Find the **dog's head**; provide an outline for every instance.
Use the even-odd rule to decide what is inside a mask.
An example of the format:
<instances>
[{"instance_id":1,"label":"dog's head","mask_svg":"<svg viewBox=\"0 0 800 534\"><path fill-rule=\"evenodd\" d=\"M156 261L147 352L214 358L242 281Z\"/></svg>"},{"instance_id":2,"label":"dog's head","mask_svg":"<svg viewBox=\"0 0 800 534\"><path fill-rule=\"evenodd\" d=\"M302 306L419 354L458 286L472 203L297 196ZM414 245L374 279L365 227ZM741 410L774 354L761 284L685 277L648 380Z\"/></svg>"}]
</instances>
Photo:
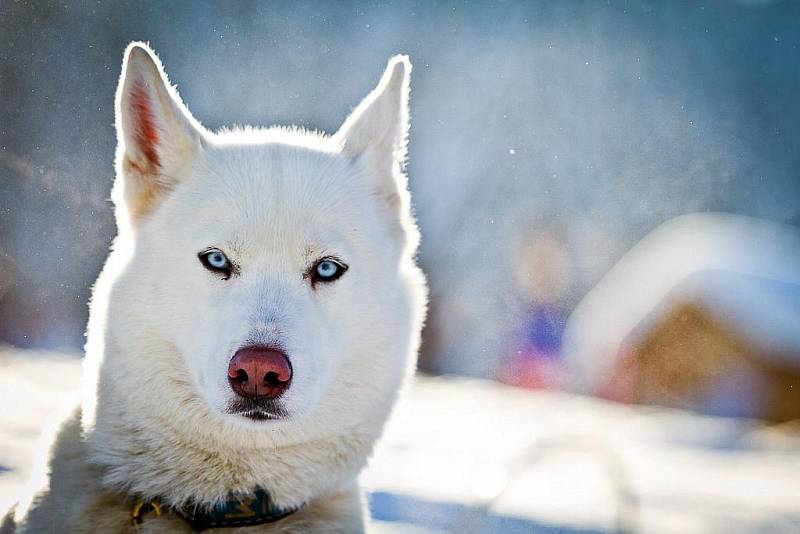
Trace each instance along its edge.
<instances>
[{"instance_id":1,"label":"dog's head","mask_svg":"<svg viewBox=\"0 0 800 534\"><path fill-rule=\"evenodd\" d=\"M211 134L193 119L168 81L156 56L143 44L129 46L117 95L117 179L113 192L120 232L116 252L123 256L108 305L110 343L136 347L127 357L145 361L125 364L127 372L146 372L140 379L170 390L189 404L193 394L216 417L253 427L276 428L314 413L331 424L345 424L366 403L392 398L416 349L424 290L413 260L417 239L403 167L408 126L409 62L405 56L392 57L378 85L354 111L333 137L291 129L239 129Z\"/></svg>"}]
</instances>

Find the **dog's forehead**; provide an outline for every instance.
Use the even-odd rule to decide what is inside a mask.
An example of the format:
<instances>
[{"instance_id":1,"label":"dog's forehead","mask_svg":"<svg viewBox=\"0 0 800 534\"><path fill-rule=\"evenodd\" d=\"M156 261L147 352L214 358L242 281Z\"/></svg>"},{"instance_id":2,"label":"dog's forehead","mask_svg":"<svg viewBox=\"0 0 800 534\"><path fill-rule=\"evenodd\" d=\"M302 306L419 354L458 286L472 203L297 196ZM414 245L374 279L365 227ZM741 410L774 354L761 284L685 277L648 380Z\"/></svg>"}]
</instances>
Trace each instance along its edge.
<instances>
[{"instance_id":1,"label":"dog's forehead","mask_svg":"<svg viewBox=\"0 0 800 534\"><path fill-rule=\"evenodd\" d=\"M194 213L207 213L214 216L208 219L206 231L215 234L216 238L262 245L275 242L278 236L290 236L301 241L326 241L335 236L350 232L366 223L365 216L371 211L365 204L370 200L354 162L346 156L332 152L305 147L279 144L265 144L249 146L219 146L207 151L202 161L192 169L192 183L189 193L193 199Z\"/></svg>"}]
</instances>

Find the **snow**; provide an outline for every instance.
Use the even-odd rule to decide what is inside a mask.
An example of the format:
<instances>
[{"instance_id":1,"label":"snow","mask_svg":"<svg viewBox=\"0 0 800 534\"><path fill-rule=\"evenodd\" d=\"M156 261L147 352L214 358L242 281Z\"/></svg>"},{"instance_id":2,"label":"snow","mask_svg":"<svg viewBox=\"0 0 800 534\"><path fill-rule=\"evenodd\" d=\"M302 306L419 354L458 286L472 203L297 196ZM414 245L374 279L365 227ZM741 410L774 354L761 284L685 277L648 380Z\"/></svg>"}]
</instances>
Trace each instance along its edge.
<instances>
[{"instance_id":1,"label":"snow","mask_svg":"<svg viewBox=\"0 0 800 534\"><path fill-rule=\"evenodd\" d=\"M630 407L563 393L525 391L482 380L420 376L402 399L361 482L370 490L373 515L383 520L377 532L453 532L622 531L702 533L707 532L796 532L800 525L800 428L769 428L752 421L716 418L675 410ZM8 469L0 473L0 508L14 501L31 472L31 460L43 427L77 398L80 365L78 357L7 349L0 352L0 464Z\"/></svg>"},{"instance_id":2,"label":"snow","mask_svg":"<svg viewBox=\"0 0 800 534\"><path fill-rule=\"evenodd\" d=\"M66 410L78 401L78 385L80 377L80 367L77 355L4 349L0 346L0 510L4 510L14 502L20 487L28 481L31 475L32 459L40 447L40 438L45 428L53 427Z\"/></svg>"}]
</instances>

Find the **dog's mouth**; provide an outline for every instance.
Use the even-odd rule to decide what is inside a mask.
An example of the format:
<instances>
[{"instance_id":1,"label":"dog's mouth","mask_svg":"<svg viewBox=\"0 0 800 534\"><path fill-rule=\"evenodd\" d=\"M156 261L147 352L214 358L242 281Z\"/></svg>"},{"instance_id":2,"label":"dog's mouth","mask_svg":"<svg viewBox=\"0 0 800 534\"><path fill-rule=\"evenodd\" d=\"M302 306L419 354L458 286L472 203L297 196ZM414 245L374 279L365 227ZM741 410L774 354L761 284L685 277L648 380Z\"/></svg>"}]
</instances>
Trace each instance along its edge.
<instances>
[{"instance_id":1,"label":"dog's mouth","mask_svg":"<svg viewBox=\"0 0 800 534\"><path fill-rule=\"evenodd\" d=\"M235 415L240 415L248 419L255 421L262 421L282 419L282 416L275 414L263 411L257 410L247 412L240 412Z\"/></svg>"},{"instance_id":2,"label":"dog's mouth","mask_svg":"<svg viewBox=\"0 0 800 534\"><path fill-rule=\"evenodd\" d=\"M240 416L255 422L286 419L288 417L288 413L280 401L272 400L264 400L238 399L230 402L226 411L230 414Z\"/></svg>"}]
</instances>

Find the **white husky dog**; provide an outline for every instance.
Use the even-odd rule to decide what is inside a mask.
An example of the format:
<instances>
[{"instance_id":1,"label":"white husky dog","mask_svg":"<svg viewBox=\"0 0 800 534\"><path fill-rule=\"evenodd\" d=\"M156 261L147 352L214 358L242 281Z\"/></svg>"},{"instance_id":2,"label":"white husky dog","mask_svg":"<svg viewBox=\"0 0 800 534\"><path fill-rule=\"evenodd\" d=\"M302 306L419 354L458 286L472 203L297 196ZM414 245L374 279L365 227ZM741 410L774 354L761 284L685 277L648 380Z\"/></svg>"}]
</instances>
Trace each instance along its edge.
<instances>
[{"instance_id":1,"label":"white husky dog","mask_svg":"<svg viewBox=\"0 0 800 534\"><path fill-rule=\"evenodd\" d=\"M165 75L159 60L144 43L132 43L127 49L116 99L117 176L113 191L119 235L93 293L88 331L84 404L59 428L47 459L45 483L3 520L3 532L175 532L233 527L266 532L360 532L366 528L363 498L356 482L402 386L413 370L425 308L426 293L423 275L414 262L419 235L412 216L404 166L407 139L410 63L406 56L392 57L380 82L332 137L294 128L205 130L189 113Z\"/></svg>"}]
</instances>

